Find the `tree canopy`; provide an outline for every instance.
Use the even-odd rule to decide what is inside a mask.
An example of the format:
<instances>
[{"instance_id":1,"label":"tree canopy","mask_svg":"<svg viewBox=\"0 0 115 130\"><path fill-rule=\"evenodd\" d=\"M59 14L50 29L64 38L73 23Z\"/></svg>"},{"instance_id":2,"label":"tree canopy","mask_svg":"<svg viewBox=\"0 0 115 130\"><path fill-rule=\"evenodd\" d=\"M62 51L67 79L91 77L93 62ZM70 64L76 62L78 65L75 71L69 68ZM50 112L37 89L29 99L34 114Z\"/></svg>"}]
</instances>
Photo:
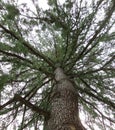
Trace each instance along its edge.
<instances>
[{"instance_id":1,"label":"tree canopy","mask_svg":"<svg viewBox=\"0 0 115 130\"><path fill-rule=\"evenodd\" d=\"M35 127L38 125L42 124L44 119L42 115L46 115L50 107L49 101L51 92L53 87L52 82L54 79L54 71L56 67L61 66L70 79L73 80L76 85L76 90L78 90L79 98L79 110L84 116L84 124L89 129L94 130L96 125L101 130L114 130L115 93L115 43L115 4L115 0L67 0L62 4L57 0L48 0L48 9L42 9L39 5L37 0L31 0L31 7L26 3L21 3L17 0L1 0L0 3L0 110L1 120L6 122L5 125L7 126L21 116L21 122L18 126L19 129Z\"/></svg>"}]
</instances>

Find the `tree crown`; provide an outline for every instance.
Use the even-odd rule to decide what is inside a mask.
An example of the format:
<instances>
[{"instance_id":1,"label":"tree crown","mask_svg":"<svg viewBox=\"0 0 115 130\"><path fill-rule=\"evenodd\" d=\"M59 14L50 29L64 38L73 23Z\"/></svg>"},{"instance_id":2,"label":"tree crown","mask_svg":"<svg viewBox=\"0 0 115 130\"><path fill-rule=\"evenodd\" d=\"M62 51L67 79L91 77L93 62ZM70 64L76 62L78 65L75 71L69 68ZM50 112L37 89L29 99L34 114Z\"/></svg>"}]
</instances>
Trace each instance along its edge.
<instances>
[{"instance_id":1,"label":"tree crown","mask_svg":"<svg viewBox=\"0 0 115 130\"><path fill-rule=\"evenodd\" d=\"M77 1L67 0L62 4L57 0L48 0L49 9L44 10L38 6L38 0L31 0L33 8L27 6L27 3L18 4L18 2L9 0L9 2L1 1L0 6L0 17L1 15L0 24L0 66L1 64L0 73L0 80L1 102L4 104L0 106L1 110L0 114L7 114L12 117L13 121L18 115L18 113L23 113L22 122L20 128L31 126L37 122L41 122L45 119L40 115L46 115L45 110L47 111L50 109L49 98L53 87L52 82L54 80L54 71L57 67L61 67L69 78L74 81L76 89L79 94L79 109L84 112L86 116L86 120L91 122L87 124L90 129L94 129L90 123L97 124L100 129L108 128L113 129L112 125L110 126L108 122L115 123L113 119L113 112L115 108L114 99L114 88L115 84L114 80L115 74L115 56L114 52L115 48L115 34L114 30L115 20L114 18L115 0L99 0L88 2L88 0L79 0ZM33 104L27 104L23 101L25 100L29 101L40 107L35 109L31 108L34 112L28 108ZM3 67L8 69L8 73L4 71ZM36 114L36 109L38 109L39 114ZM5 100L7 99L7 103L4 103ZM98 108L100 107L103 111L103 112ZM20 94L23 98L19 97ZM27 117L33 117L30 119Z\"/></svg>"}]
</instances>

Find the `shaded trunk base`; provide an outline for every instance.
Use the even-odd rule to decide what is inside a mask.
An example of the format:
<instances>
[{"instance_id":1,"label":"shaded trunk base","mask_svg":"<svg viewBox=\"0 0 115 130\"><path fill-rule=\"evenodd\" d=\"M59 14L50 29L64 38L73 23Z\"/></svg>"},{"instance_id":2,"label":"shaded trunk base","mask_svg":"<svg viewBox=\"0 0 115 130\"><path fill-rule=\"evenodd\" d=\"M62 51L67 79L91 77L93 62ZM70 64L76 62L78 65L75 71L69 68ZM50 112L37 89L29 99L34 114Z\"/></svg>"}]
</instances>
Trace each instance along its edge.
<instances>
[{"instance_id":1,"label":"shaded trunk base","mask_svg":"<svg viewBox=\"0 0 115 130\"><path fill-rule=\"evenodd\" d=\"M57 94L57 98L55 94L55 100L53 99L51 112L51 116L50 117L48 121L47 119L47 123L46 128L45 130L86 130L82 124L80 120L77 108L77 103L75 99L75 95L69 91L65 90L64 93L62 90L61 94Z\"/></svg>"},{"instance_id":2,"label":"shaded trunk base","mask_svg":"<svg viewBox=\"0 0 115 130\"><path fill-rule=\"evenodd\" d=\"M75 88L74 87L72 83L67 77L64 73L62 69L61 68L57 68L55 72L56 85L55 85L51 98L51 103L50 101L51 107L51 114L49 119L47 120L45 126L46 124L45 130L86 130L81 123L80 119L79 119L78 102L78 95Z\"/></svg>"}]
</instances>

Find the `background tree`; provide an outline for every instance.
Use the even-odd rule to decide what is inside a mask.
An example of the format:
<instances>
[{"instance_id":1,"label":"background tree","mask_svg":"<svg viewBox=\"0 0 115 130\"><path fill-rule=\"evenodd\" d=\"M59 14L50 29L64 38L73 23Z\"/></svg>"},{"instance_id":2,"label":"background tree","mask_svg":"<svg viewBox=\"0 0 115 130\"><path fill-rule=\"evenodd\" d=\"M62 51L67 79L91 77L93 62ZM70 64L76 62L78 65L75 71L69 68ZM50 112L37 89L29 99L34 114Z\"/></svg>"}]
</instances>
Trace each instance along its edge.
<instances>
[{"instance_id":1,"label":"background tree","mask_svg":"<svg viewBox=\"0 0 115 130\"><path fill-rule=\"evenodd\" d=\"M44 129L50 129L56 126L55 130L59 129L54 121L52 126L47 124L54 115L58 123L57 115L55 114L59 109L62 113L67 109L57 105L58 110L56 108L53 116L52 113L52 109L55 110L53 104L55 99L58 102L63 96L66 103L70 100L70 103L77 104L74 115L77 111L77 115L79 118L79 113L83 113L84 117L85 127L92 130L99 128L101 130L114 130L114 114L115 106L114 102L115 94L115 84L114 80L115 72L115 56L114 52L115 48L115 34L114 30L115 22L115 16L114 12L115 8L115 0L67 0L62 4L56 0L48 0L49 9L44 10L39 7L38 0L31 0L31 7L28 7L27 3L20 4L17 0L10 0L6 1L2 0L0 3L0 66L1 64L0 73L0 93L1 91L0 100L0 110L1 120L7 122L0 125L5 128L14 121L19 118L21 118L21 122L19 121L18 129L24 129L33 127L37 130L40 125L45 125ZM70 121L69 124L63 124L64 126L61 130L66 127L72 130L77 130ZM76 123L79 130L83 130L84 128L81 124L80 120ZM57 90L60 86L58 79L61 83L63 90ZM70 93L68 97L65 92L66 88ZM61 115L62 118L65 115ZM59 72L59 76L57 72Z\"/></svg>"}]
</instances>

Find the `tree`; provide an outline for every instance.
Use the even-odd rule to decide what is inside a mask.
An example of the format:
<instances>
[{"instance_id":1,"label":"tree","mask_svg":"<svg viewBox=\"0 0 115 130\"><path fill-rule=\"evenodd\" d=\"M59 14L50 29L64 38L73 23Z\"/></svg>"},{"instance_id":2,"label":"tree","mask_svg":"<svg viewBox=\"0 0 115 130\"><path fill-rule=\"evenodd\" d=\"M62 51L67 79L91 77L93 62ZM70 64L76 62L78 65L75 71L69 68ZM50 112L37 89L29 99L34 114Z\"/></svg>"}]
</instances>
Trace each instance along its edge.
<instances>
[{"instance_id":1,"label":"tree","mask_svg":"<svg viewBox=\"0 0 115 130\"><path fill-rule=\"evenodd\" d=\"M93 130L98 128L101 130L114 130L114 112L115 108L114 97L114 88L115 84L114 80L115 74L115 56L114 52L115 48L115 33L113 29L115 25L115 20L114 16L115 4L115 0L91 0L90 2L87 0L67 0L62 4L57 0L48 0L49 8L45 10L39 7L37 0L31 0L31 7L28 7L27 3L23 3L19 4L16 0L10 0L6 2L2 0L0 4L0 59L0 63L1 67L0 72L0 88L1 96L0 115L7 115L1 119L6 121L4 128L18 118L21 118L21 121L17 127L20 130L33 127L35 130L39 129L39 125L43 125L45 130L86 130L86 128ZM85 125L82 125L79 114L83 112ZM7 69L7 71L3 69Z\"/></svg>"}]
</instances>

